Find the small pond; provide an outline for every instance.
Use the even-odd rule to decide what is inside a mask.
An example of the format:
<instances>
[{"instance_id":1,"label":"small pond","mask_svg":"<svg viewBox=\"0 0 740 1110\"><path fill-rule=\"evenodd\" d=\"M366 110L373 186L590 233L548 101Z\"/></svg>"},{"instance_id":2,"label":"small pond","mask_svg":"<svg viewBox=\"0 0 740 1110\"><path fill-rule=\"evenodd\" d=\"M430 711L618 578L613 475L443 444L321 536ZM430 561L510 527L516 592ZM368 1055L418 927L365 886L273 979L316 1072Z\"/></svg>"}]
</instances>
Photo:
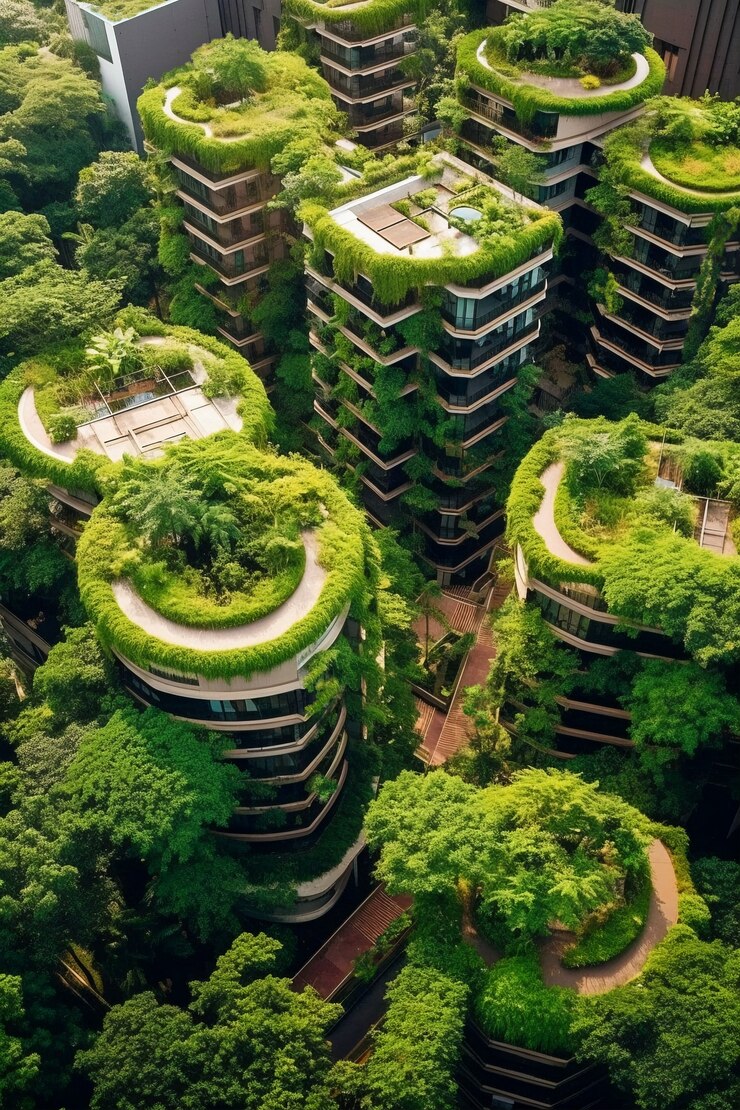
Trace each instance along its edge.
<instances>
[{"instance_id":1,"label":"small pond","mask_svg":"<svg viewBox=\"0 0 740 1110\"><path fill-rule=\"evenodd\" d=\"M451 210L449 214L458 219L464 220L469 222L473 222L481 219L482 213L478 210L469 206L460 206Z\"/></svg>"}]
</instances>

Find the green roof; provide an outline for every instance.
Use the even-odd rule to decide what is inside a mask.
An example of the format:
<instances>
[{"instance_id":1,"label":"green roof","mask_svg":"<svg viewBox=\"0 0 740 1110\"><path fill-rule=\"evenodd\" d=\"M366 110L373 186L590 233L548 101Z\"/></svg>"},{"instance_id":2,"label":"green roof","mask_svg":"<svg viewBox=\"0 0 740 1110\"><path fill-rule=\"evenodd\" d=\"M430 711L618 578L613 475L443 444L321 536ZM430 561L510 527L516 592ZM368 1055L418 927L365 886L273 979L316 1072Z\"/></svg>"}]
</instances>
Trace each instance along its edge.
<instances>
[{"instance_id":1,"label":"green roof","mask_svg":"<svg viewBox=\"0 0 740 1110\"><path fill-rule=\"evenodd\" d=\"M504 28L489 28L472 32L460 41L457 51L457 74L459 82L467 80L471 84L511 102L518 118L525 124L531 123L537 111L576 116L628 111L661 92L665 77L665 66L656 52L648 47L643 51L645 75L638 81L632 78L618 84L612 90L607 84L596 90L583 88L577 79L552 79L553 91L547 87L547 80L529 73L524 62L514 64L504 60L502 53Z\"/></svg>"},{"instance_id":2,"label":"green roof","mask_svg":"<svg viewBox=\"0 0 740 1110\"><path fill-rule=\"evenodd\" d=\"M342 133L341 116L333 103L328 84L295 53L263 51L253 42L228 38L205 45L195 52L189 64L166 75L161 83L144 92L137 103L146 138L165 153L189 157L213 173L228 174L250 168L267 169L272 158L294 140L312 140L319 151L322 140L331 142Z\"/></svg>"},{"instance_id":3,"label":"green roof","mask_svg":"<svg viewBox=\"0 0 740 1110\"><path fill-rule=\"evenodd\" d=\"M82 3L82 7L89 7L93 12L98 13L112 22L127 20L164 4L168 0L100 0L96 2Z\"/></svg>"},{"instance_id":4,"label":"green roof","mask_svg":"<svg viewBox=\"0 0 740 1110\"><path fill-rule=\"evenodd\" d=\"M163 459L152 463L137 462L119 472L77 544L80 595L101 641L144 669L154 665L185 673L227 678L269 671L318 642L336 617L354 603L361 611L374 582L373 543L364 519L328 473L295 456L281 457L253 446L238 433L223 433L209 439L174 445ZM143 534L130 510L129 490L139 482L166 480L169 474L178 488L197 490L204 511L226 511L233 531L231 548L220 549L218 569L211 555L201 554L196 563L181 554L194 548L187 535L179 553Z\"/></svg>"},{"instance_id":5,"label":"green roof","mask_svg":"<svg viewBox=\"0 0 740 1110\"><path fill-rule=\"evenodd\" d=\"M365 0L364 4L348 0L285 0L283 7L284 14L292 17L304 25L318 22L329 23L350 23L353 27L369 36L376 35L395 28L406 14L420 21L433 5L433 0Z\"/></svg>"},{"instance_id":6,"label":"green roof","mask_svg":"<svg viewBox=\"0 0 740 1110\"><path fill-rule=\"evenodd\" d=\"M359 216L372 210L370 194L331 211L315 201L304 202L299 214L312 234L316 252L327 250L334 255L334 274L338 280L352 284L360 273L370 280L378 300L390 306L399 302L412 290L421 290L425 285L468 284L497 280L550 246L557 247L563 232L559 215L530 202L518 202L509 191L450 156L440 154L430 161L421 157L419 175L395 183L392 191L378 182L378 207L390 202L419 225L421 241L410 249L393 246L393 235L381 237L368 229ZM458 218L455 213L473 207L480 217L473 221Z\"/></svg>"},{"instance_id":7,"label":"green roof","mask_svg":"<svg viewBox=\"0 0 740 1110\"><path fill-rule=\"evenodd\" d=\"M570 583L588 583L602 592L611 613L652 628L660 628L701 663L740 657L740 636L736 633L740 616L740 561L732 542L729 520L722 555L693 538L704 503L697 504L681 491L657 482L659 458L675 460L680 468L695 452L708 451L732 469L739 463L736 444L685 439L675 432L675 443L662 443L663 429L644 424L633 415L617 425L604 419L580 420L570 417L559 427L547 431L518 466L507 504L507 534L511 544L520 547L531 576L555 587ZM603 486L579 479L575 459L584 443L590 471L595 474L593 449L611 439L625 442L634 453L604 474ZM709 611L717 615L707 623ZM537 518L543 505L550 507Z\"/></svg>"},{"instance_id":8,"label":"green roof","mask_svg":"<svg viewBox=\"0 0 740 1110\"><path fill-rule=\"evenodd\" d=\"M119 466L98 448L95 436L75 432L75 427L104 414L98 409L103 402L85 350L89 336L43 352L16 367L0 385L0 451L22 471L66 488L99 494ZM266 442L275 418L262 383L242 356L218 340L187 328L167 326L141 309L122 310L115 322L119 327L133 326L141 352L147 356L140 373L142 389L153 389L147 382L152 376L160 382L170 379L160 396L199 383L206 397L235 397L235 412L241 420L243 436L258 444ZM34 431L23 425L19 407L30 386L34 390L31 414L39 425Z\"/></svg>"},{"instance_id":9,"label":"green roof","mask_svg":"<svg viewBox=\"0 0 740 1110\"><path fill-rule=\"evenodd\" d=\"M605 140L605 154L610 176L635 190L688 214L719 212L740 205L740 145L736 137L740 129L740 108L717 101L694 101L687 98L660 97L653 100L639 123L619 129ZM725 129L724 116L732 112L738 116L734 128Z\"/></svg>"}]
</instances>

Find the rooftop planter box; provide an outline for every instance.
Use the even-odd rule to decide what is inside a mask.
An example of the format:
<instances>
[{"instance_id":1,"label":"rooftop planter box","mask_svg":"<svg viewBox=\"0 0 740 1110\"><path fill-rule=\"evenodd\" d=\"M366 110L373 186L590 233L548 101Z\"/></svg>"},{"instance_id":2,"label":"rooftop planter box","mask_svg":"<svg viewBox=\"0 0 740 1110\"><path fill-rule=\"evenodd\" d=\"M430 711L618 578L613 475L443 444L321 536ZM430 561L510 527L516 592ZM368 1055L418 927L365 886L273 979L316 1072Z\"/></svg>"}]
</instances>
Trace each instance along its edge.
<instances>
[{"instance_id":1,"label":"rooftop planter box","mask_svg":"<svg viewBox=\"0 0 740 1110\"><path fill-rule=\"evenodd\" d=\"M363 4L346 0L286 0L284 12L304 25L325 24L329 29L339 24L349 24L354 31L371 37L403 27L405 17L421 21L432 6L432 0L368 0Z\"/></svg>"}]
</instances>

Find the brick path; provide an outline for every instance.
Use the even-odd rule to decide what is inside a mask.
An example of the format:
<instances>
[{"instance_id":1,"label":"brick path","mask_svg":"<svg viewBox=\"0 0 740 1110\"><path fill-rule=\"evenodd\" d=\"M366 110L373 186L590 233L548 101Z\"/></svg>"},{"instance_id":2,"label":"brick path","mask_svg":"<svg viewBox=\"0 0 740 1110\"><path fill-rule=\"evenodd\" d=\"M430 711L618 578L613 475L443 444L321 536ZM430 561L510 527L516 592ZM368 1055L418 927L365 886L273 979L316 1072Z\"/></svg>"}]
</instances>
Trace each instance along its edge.
<instances>
[{"instance_id":1,"label":"brick path","mask_svg":"<svg viewBox=\"0 0 740 1110\"><path fill-rule=\"evenodd\" d=\"M308 985L313 986L324 1000L329 999L350 973L356 958L371 948L383 931L411 905L412 899L407 896L389 896L383 886L379 886L354 912L292 979L293 990L299 991Z\"/></svg>"},{"instance_id":2,"label":"brick path","mask_svg":"<svg viewBox=\"0 0 740 1110\"><path fill-rule=\"evenodd\" d=\"M485 604L476 605L466 602L459 601L460 610L459 619L466 621L465 629L453 624L457 631L476 631L476 643L467 656L456 694L447 713L432 708L431 715L426 711L431 707L421 709L417 729L422 740L416 754L431 768L442 765L466 744L470 738L469 721L463 711L464 692L467 687L484 683L495 651L488 618L489 614L499 608L510 591L510 583L496 585Z\"/></svg>"}]
</instances>

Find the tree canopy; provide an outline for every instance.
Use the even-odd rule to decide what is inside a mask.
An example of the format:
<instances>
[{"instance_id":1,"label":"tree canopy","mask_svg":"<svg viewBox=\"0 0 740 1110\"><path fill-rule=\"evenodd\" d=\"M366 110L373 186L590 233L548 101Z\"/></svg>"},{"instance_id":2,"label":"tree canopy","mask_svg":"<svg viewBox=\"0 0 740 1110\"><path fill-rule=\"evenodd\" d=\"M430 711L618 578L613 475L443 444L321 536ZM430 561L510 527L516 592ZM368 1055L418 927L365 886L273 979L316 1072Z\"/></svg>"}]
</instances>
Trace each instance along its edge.
<instances>
[{"instance_id":1,"label":"tree canopy","mask_svg":"<svg viewBox=\"0 0 740 1110\"><path fill-rule=\"evenodd\" d=\"M366 822L367 841L381 852L377 871L391 891L415 894L442 894L463 880L480 890L481 914L501 922L511 936L532 937L546 934L555 919L574 929L593 911L611 902L626 872L644 865L646 840L642 816L619 798L599 792L596 786L566 772L531 769L514 773L511 784L478 790L440 770L422 777L405 772L384 787L369 810Z\"/></svg>"},{"instance_id":2,"label":"tree canopy","mask_svg":"<svg viewBox=\"0 0 740 1110\"><path fill-rule=\"evenodd\" d=\"M135 1110L148 1105L175 1110L327 1110L335 1105L328 1083L330 1068L326 1031L339 1015L340 1007L323 1002L311 987L298 994L291 989L289 981L267 974L281 945L263 934L253 936L244 932L218 961L208 981L191 984L192 1000L186 1009L160 1004L149 991L113 1008L106 1016L102 1032L92 1048L79 1054L78 1065L93 1081L92 1110Z\"/></svg>"},{"instance_id":3,"label":"tree canopy","mask_svg":"<svg viewBox=\"0 0 740 1110\"><path fill-rule=\"evenodd\" d=\"M652 954L638 980L607 993L581 1000L572 1030L580 1040L579 1056L606 1062L613 1082L644 1110L674 1110L728 1107L737 1103L740 1092L737 1069L740 1059L737 1031L740 1020L740 953L719 942L702 942L688 926L678 925Z\"/></svg>"}]
</instances>

